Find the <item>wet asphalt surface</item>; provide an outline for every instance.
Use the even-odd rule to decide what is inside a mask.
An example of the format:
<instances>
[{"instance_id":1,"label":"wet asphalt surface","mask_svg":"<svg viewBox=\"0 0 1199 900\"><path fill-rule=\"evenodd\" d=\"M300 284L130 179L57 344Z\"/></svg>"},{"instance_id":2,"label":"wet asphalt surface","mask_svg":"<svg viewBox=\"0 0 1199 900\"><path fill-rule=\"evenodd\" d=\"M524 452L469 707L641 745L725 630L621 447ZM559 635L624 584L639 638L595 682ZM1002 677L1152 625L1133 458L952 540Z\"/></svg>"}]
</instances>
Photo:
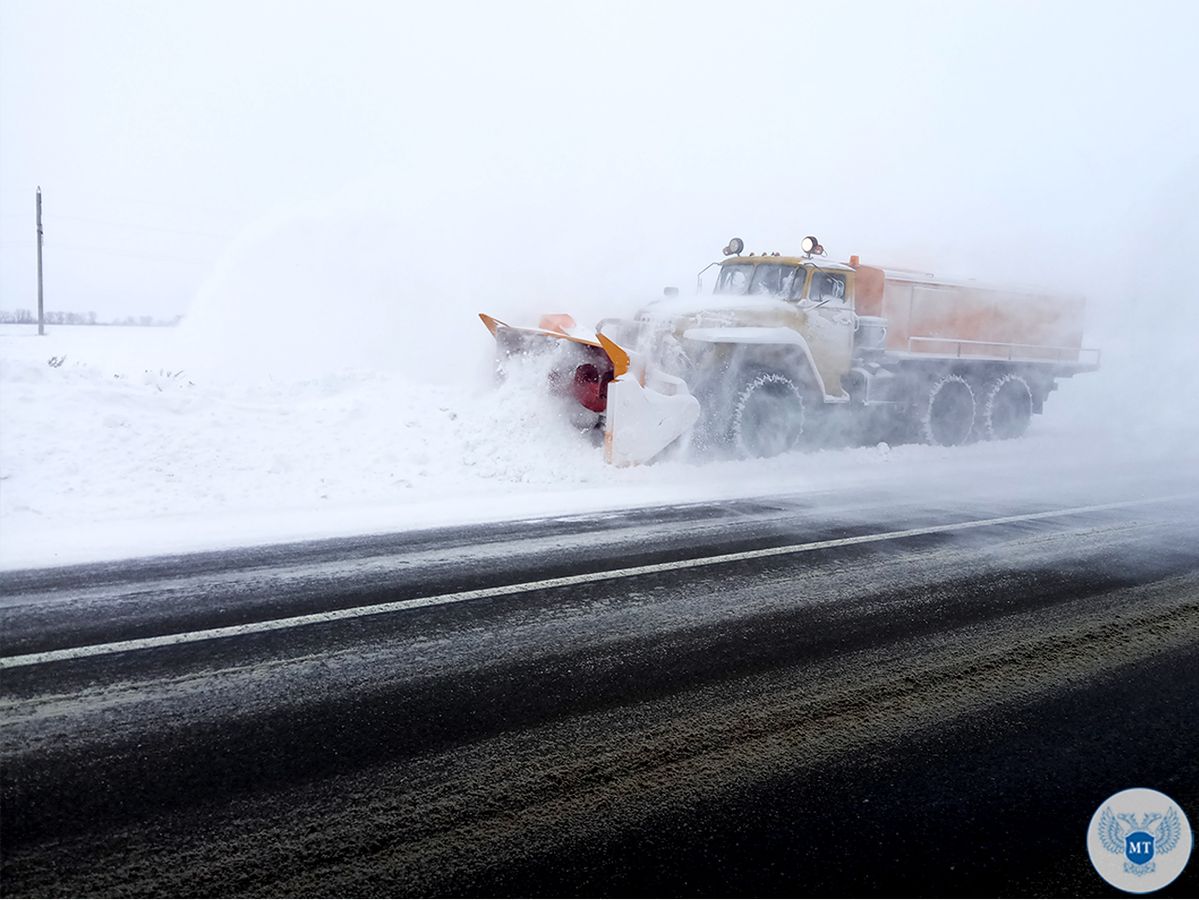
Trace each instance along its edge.
<instances>
[{"instance_id":1,"label":"wet asphalt surface","mask_svg":"<svg viewBox=\"0 0 1199 900\"><path fill-rule=\"evenodd\" d=\"M1162 789L1199 820L1199 506L1187 484L1132 480L1046 501L1031 493L970 502L862 492L695 505L0 575L0 763L0 891L5 895L412 895L859 894L1088 896L1114 894L1089 866L1084 835L1094 809L1115 791L1139 785ZM59 659L55 651L466 592L469 598L169 644ZM674 569L673 562L815 542L798 551ZM636 566L652 570L504 592L504 586ZM1194 863L1162 896L1194 896L1199 886Z\"/></svg>"}]
</instances>

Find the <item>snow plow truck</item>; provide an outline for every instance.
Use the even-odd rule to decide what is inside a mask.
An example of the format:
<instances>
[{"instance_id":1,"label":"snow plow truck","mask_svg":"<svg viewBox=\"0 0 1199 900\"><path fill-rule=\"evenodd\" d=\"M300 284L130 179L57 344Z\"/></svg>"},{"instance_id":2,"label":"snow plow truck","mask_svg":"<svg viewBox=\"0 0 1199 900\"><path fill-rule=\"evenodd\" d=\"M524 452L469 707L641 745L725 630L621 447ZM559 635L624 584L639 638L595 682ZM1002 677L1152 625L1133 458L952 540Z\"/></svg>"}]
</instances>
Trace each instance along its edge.
<instances>
[{"instance_id":1,"label":"snow plow truck","mask_svg":"<svg viewBox=\"0 0 1199 900\"><path fill-rule=\"evenodd\" d=\"M578 423L603 439L606 460L619 466L649 462L677 444L745 457L765 457L807 447L920 440L941 446L1021 437L1060 379L1099 368L1099 350L1082 347L1083 298L940 279L928 273L866 265L853 255L846 263L828 261L818 240L810 235L802 240L803 256L744 253L744 242L735 238L724 248L723 257L699 273L718 266L713 291L682 298L675 288L628 319L603 319L593 332L580 332L569 314L545 315L537 328L514 327L484 313L479 315L495 338L500 374L513 357L547 353L549 389L568 398Z\"/></svg>"}]
</instances>

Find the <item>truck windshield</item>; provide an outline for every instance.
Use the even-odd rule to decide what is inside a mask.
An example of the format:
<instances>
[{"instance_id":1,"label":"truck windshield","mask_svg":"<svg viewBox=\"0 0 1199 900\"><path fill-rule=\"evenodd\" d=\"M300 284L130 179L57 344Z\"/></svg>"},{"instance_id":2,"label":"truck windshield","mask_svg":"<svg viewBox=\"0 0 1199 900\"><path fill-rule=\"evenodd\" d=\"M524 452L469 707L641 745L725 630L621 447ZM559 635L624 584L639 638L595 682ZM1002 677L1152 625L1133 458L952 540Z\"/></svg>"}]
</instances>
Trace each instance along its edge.
<instances>
[{"instance_id":1,"label":"truck windshield","mask_svg":"<svg viewBox=\"0 0 1199 900\"><path fill-rule=\"evenodd\" d=\"M797 267L778 264L765 264L736 263L723 265L715 289L717 294L790 296L798 271Z\"/></svg>"}]
</instances>

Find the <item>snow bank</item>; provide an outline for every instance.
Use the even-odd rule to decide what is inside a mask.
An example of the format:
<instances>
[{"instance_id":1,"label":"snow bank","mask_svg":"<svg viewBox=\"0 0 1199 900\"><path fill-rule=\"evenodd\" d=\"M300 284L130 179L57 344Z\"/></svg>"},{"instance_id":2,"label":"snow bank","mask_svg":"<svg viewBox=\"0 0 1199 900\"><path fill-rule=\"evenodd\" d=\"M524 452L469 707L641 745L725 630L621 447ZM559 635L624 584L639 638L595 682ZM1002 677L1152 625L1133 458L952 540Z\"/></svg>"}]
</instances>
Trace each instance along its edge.
<instances>
[{"instance_id":1,"label":"snow bank","mask_svg":"<svg viewBox=\"0 0 1199 900\"><path fill-rule=\"evenodd\" d=\"M0 469L4 486L0 508L3 516L100 519L114 515L149 516L230 508L288 509L325 502L354 503L408 499L412 494L483 489L489 485L580 482L604 471L599 450L580 440L566 419L547 406L531 378L515 379L497 389L455 388L418 383L398 373L345 370L306 378L207 379L175 364L164 365L160 348L151 366L138 365L135 354L97 362L65 347L66 363L56 368L39 359L5 357L0 363L0 401L6 422ZM143 335L108 329L87 335L108 339L141 339ZM48 353L57 347L58 328L44 346Z\"/></svg>"}]
</instances>

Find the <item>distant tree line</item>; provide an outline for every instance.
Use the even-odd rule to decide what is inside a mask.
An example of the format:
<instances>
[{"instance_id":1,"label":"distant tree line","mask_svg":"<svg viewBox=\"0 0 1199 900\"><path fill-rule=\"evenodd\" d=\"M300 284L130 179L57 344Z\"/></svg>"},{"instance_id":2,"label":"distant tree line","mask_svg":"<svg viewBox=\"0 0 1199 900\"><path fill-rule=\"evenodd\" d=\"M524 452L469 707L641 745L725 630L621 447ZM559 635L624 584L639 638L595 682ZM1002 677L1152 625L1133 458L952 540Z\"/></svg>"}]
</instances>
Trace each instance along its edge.
<instances>
[{"instance_id":1,"label":"distant tree line","mask_svg":"<svg viewBox=\"0 0 1199 900\"><path fill-rule=\"evenodd\" d=\"M152 326L172 326L178 324L183 317L182 313L167 319L158 319L150 315L135 316L131 315L106 321L100 321L94 311L84 313L56 311L46 311L45 322L49 325L93 325ZM15 310L0 310L0 324L36 324L37 320L36 314L27 308Z\"/></svg>"}]
</instances>

